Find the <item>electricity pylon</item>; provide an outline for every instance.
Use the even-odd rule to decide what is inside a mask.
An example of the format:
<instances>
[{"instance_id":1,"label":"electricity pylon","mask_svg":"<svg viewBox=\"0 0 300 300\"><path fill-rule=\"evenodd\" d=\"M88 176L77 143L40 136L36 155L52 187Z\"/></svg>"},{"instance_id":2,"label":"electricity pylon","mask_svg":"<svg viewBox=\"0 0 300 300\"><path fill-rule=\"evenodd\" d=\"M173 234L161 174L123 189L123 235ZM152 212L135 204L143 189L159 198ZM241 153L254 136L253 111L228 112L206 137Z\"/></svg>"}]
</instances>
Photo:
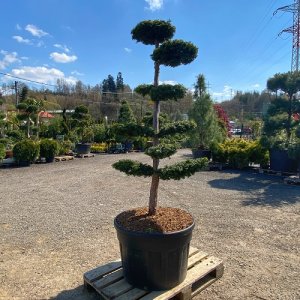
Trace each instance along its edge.
<instances>
[{"instance_id":1,"label":"electricity pylon","mask_svg":"<svg viewBox=\"0 0 300 300\"><path fill-rule=\"evenodd\" d=\"M293 25L287 28L282 30L279 34L280 35L285 32L288 33L293 33L292 51L291 70L292 72L297 71L297 73L300 69L299 62L300 64L300 56L299 58L300 52L299 50L300 46L300 0L294 0L294 3L290 5L281 7L276 10L273 15L274 15L279 11L289 12L293 13Z\"/></svg>"}]
</instances>

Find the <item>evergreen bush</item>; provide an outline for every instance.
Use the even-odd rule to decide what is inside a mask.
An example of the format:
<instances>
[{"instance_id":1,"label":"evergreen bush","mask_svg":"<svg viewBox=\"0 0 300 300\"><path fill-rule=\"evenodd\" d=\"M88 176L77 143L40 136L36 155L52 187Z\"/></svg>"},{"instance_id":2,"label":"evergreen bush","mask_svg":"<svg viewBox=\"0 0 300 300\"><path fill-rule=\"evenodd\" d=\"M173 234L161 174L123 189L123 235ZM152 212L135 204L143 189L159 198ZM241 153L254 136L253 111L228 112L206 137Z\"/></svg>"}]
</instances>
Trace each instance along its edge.
<instances>
[{"instance_id":1,"label":"evergreen bush","mask_svg":"<svg viewBox=\"0 0 300 300\"><path fill-rule=\"evenodd\" d=\"M13 156L18 163L23 162L29 162L31 163L35 161L39 155L40 147L39 143L33 141L29 139L25 139L15 144L13 150Z\"/></svg>"},{"instance_id":2,"label":"evergreen bush","mask_svg":"<svg viewBox=\"0 0 300 300\"><path fill-rule=\"evenodd\" d=\"M59 145L57 141L52 139L42 139L40 143L40 156L45 158L47 160L45 161L51 160L58 154L59 150Z\"/></svg>"}]
</instances>

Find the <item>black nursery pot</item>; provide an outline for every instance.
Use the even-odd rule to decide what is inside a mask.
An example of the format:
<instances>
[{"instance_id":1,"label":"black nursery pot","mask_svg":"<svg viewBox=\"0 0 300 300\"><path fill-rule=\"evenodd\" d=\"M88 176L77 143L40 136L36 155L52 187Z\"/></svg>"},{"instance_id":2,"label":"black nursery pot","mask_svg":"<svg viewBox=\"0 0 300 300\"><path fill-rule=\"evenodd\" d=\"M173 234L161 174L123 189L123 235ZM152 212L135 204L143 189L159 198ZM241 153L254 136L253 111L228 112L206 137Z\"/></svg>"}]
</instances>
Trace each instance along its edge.
<instances>
[{"instance_id":1,"label":"black nursery pot","mask_svg":"<svg viewBox=\"0 0 300 300\"><path fill-rule=\"evenodd\" d=\"M126 230L119 225L116 217L114 221L114 225L116 229L119 242L124 275L125 279L133 286L146 290L164 290L172 288L184 281L187 273L187 268L189 249L194 223L184 230L168 233L147 233L135 232Z\"/></svg>"}]
</instances>

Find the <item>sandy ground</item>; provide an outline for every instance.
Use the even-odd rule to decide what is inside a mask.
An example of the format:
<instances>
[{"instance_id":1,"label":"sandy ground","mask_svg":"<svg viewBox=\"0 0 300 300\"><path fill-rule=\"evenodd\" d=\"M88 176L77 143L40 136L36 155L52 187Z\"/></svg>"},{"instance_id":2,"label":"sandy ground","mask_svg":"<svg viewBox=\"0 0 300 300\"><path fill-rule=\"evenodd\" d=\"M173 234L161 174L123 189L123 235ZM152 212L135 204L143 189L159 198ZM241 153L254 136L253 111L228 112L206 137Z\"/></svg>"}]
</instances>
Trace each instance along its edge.
<instances>
[{"instance_id":1,"label":"sandy ground","mask_svg":"<svg viewBox=\"0 0 300 300\"><path fill-rule=\"evenodd\" d=\"M150 179L129 177L113 169L110 165L120 158L129 158L147 161L148 157L140 153L131 153L122 155L99 155L93 158L77 159L73 161L34 165L28 168L0 169L0 299L81 299L85 300L97 299L96 295L83 289L82 273L119 257L118 243L113 225L114 216L125 209L147 205ZM299 281L300 267L299 252L300 248L299 235L300 187L284 185L281 177L258 174L252 172L212 171L198 173L190 178L179 181L162 182L159 193L160 203L165 206L174 206L189 210L195 218L196 223L192 245L223 260L225 265L224 277L193 299L300 299ZM187 156L189 150L181 150L171 161L179 160Z\"/></svg>"}]
</instances>

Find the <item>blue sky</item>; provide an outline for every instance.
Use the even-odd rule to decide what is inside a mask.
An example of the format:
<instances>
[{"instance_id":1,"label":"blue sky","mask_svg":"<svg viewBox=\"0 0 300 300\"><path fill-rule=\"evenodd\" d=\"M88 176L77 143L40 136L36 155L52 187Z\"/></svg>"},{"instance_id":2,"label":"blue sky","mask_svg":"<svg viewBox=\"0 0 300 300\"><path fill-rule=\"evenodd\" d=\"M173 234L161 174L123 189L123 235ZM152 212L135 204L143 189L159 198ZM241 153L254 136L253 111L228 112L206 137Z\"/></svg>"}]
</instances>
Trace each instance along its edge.
<instances>
[{"instance_id":1,"label":"blue sky","mask_svg":"<svg viewBox=\"0 0 300 300\"><path fill-rule=\"evenodd\" d=\"M290 71L292 35L287 33L277 36L281 30L292 25L292 14L279 12L273 17L273 12L279 7L291 4L294 0L216 0L212 1L202 0L71 0L10 0L1 2L0 35L0 72L54 85L57 78L63 78L71 83L80 80L86 84L94 85L101 82L110 74L115 77L119 71L123 74L124 81L133 88L139 84L153 82L153 62L150 57L153 48L131 40L131 29L140 21L150 19L170 19L177 29L174 37L193 42L199 49L198 58L189 65L175 68L161 67L160 81L178 82L189 88L193 87L197 74L203 73L209 83L209 90L216 101L226 100L238 90L243 91L263 90L269 77L278 72ZM7 82L8 78L0 75L0 84Z\"/></svg>"}]
</instances>

